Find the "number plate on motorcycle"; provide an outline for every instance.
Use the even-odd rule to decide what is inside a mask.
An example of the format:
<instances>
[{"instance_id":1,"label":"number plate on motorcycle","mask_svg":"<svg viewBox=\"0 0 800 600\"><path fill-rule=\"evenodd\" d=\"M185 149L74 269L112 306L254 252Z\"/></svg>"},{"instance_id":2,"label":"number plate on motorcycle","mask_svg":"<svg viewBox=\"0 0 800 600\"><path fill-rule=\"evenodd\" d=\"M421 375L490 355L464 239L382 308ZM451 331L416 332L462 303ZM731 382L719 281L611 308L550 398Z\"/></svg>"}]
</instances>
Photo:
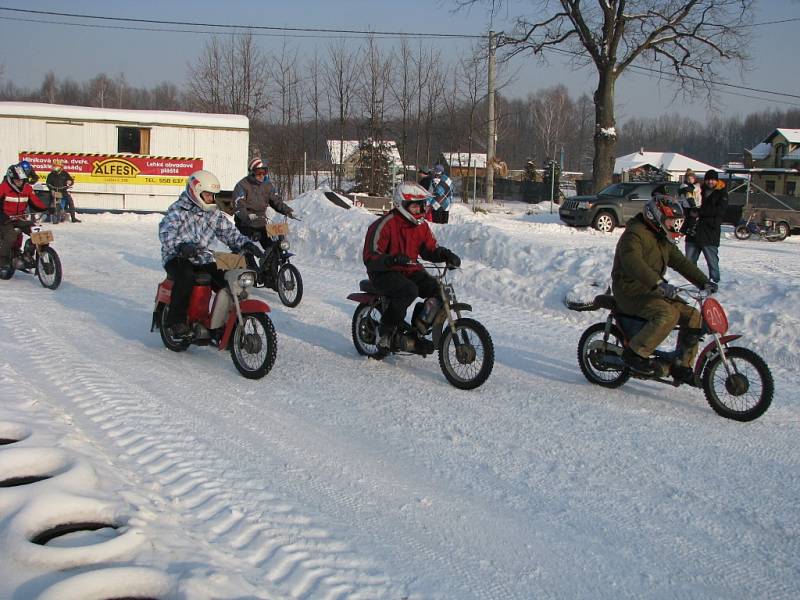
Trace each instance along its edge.
<instances>
[{"instance_id":1,"label":"number plate on motorcycle","mask_svg":"<svg viewBox=\"0 0 800 600\"><path fill-rule=\"evenodd\" d=\"M246 263L244 256L232 253L215 252L214 254L217 267L221 270L226 270L246 268Z\"/></svg>"},{"instance_id":2,"label":"number plate on motorcycle","mask_svg":"<svg viewBox=\"0 0 800 600\"><path fill-rule=\"evenodd\" d=\"M32 242L36 245L44 245L53 242L54 238L53 233L48 230L44 230L46 231L32 232L30 236Z\"/></svg>"},{"instance_id":3,"label":"number plate on motorcycle","mask_svg":"<svg viewBox=\"0 0 800 600\"><path fill-rule=\"evenodd\" d=\"M267 234L272 237L276 237L281 235L285 236L288 235L288 223L267 223L266 228Z\"/></svg>"}]
</instances>

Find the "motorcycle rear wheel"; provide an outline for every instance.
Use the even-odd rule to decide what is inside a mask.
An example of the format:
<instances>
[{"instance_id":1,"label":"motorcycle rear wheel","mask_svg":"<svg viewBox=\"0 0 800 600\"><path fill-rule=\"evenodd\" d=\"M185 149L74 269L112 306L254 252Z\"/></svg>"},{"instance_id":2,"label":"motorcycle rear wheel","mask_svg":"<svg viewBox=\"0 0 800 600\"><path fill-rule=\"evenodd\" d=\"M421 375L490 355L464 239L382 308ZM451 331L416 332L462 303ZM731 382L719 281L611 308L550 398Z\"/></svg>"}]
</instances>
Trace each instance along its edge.
<instances>
[{"instance_id":1,"label":"motorcycle rear wheel","mask_svg":"<svg viewBox=\"0 0 800 600\"><path fill-rule=\"evenodd\" d=\"M162 341L166 348L174 352L182 352L188 349L190 345L190 341L180 341L175 339L169 334L169 330L166 324L166 320L169 309L169 305L162 305L159 311L157 322L158 327Z\"/></svg>"},{"instance_id":2,"label":"motorcycle rear wheel","mask_svg":"<svg viewBox=\"0 0 800 600\"><path fill-rule=\"evenodd\" d=\"M295 307L300 303L303 293L303 282L299 271L295 266L290 263L285 263L278 271L276 284L277 292L282 303L286 306L291 308Z\"/></svg>"},{"instance_id":3,"label":"motorcycle rear wheel","mask_svg":"<svg viewBox=\"0 0 800 600\"><path fill-rule=\"evenodd\" d=\"M13 277L16 270L12 264L10 264L6 267L0 269L0 280L9 280Z\"/></svg>"},{"instance_id":4,"label":"motorcycle rear wheel","mask_svg":"<svg viewBox=\"0 0 800 600\"><path fill-rule=\"evenodd\" d=\"M377 330L381 317L380 310L372 304L361 303L357 307L353 316L351 329L353 342L358 353L376 360L381 360L387 356L389 352L377 346Z\"/></svg>"},{"instance_id":5,"label":"motorcycle rear wheel","mask_svg":"<svg viewBox=\"0 0 800 600\"><path fill-rule=\"evenodd\" d=\"M742 422L752 421L765 413L772 401L774 390L774 382L768 366L760 356L751 350L740 347L730 347L725 350L726 357L734 372L729 375L718 353L709 360L705 367L702 377L703 390L709 405L719 416Z\"/></svg>"},{"instance_id":6,"label":"motorcycle rear wheel","mask_svg":"<svg viewBox=\"0 0 800 600\"><path fill-rule=\"evenodd\" d=\"M460 347L455 342L454 335L447 324L442 333L438 350L440 367L444 375L450 384L459 389L466 390L477 388L487 380L493 370L494 360L494 348L490 334L481 323L469 318L462 318L455 321L455 335L461 343Z\"/></svg>"},{"instance_id":7,"label":"motorcycle rear wheel","mask_svg":"<svg viewBox=\"0 0 800 600\"><path fill-rule=\"evenodd\" d=\"M631 371L627 366L615 369L601 362L602 356L598 354L601 350L588 348L592 342L603 342L606 322L598 322L586 329L580 338L577 349L577 356L580 369L589 382L608 388L618 388L628 381L631 375ZM607 343L622 348L624 337L617 325L612 325Z\"/></svg>"},{"instance_id":8,"label":"motorcycle rear wheel","mask_svg":"<svg viewBox=\"0 0 800 600\"><path fill-rule=\"evenodd\" d=\"M244 323L235 325L230 342L230 350L233 362L240 374L249 379L259 379L263 377L270 371L274 364L277 352L277 338L273 323L265 313L250 313L241 315Z\"/></svg>"},{"instance_id":9,"label":"motorcycle rear wheel","mask_svg":"<svg viewBox=\"0 0 800 600\"><path fill-rule=\"evenodd\" d=\"M735 237L740 240L746 240L751 237L751 233L746 225L742 224L735 227L734 233Z\"/></svg>"},{"instance_id":10,"label":"motorcycle rear wheel","mask_svg":"<svg viewBox=\"0 0 800 600\"><path fill-rule=\"evenodd\" d=\"M60 259L57 253L53 248L46 246L40 250L37 257L35 269L38 278L42 286L49 289L54 290L58 288L62 279L62 267Z\"/></svg>"}]
</instances>

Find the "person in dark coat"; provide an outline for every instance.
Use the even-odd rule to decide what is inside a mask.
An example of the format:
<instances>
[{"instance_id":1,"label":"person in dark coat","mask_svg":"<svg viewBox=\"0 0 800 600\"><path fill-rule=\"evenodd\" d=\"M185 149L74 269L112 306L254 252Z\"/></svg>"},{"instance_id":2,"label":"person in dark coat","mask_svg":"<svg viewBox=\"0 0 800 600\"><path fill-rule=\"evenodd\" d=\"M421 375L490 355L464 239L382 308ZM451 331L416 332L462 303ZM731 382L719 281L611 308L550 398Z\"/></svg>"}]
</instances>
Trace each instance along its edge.
<instances>
[{"instance_id":1,"label":"person in dark coat","mask_svg":"<svg viewBox=\"0 0 800 600\"><path fill-rule=\"evenodd\" d=\"M719 249L722 223L728 204L728 194L724 183L720 181L716 170L711 169L706 172L702 189L702 199L699 208L690 210L690 217L695 217L697 221L696 230L692 233L687 232L685 247L686 257L696 265L700 254L704 255L708 268L709 278L716 283L720 281L719 258Z\"/></svg>"},{"instance_id":2,"label":"person in dark coat","mask_svg":"<svg viewBox=\"0 0 800 600\"><path fill-rule=\"evenodd\" d=\"M63 167L63 160L57 158L52 160L53 170L47 175L46 184L51 194L52 201L49 211L52 223L56 223L56 214L61 214L56 209L56 203L61 202L71 215L71 220L74 224L82 222L76 217L74 201L69 191L74 183L72 176Z\"/></svg>"},{"instance_id":3,"label":"person in dark coat","mask_svg":"<svg viewBox=\"0 0 800 600\"><path fill-rule=\"evenodd\" d=\"M647 321L643 328L631 338L621 357L631 369L648 376L654 375L660 366L649 359L655 349L679 324L678 347L680 354L677 364L672 366L671 373L676 380L687 381L692 379L691 365L696 355L702 317L695 308L677 299L677 289L664 278L667 268L672 268L698 287L716 291L716 284L710 283L707 277L681 253L674 242L675 220L681 213L680 207L663 196L654 196L645 206L643 211L628 221L616 248L612 271L612 289L615 301L621 312L643 318Z\"/></svg>"}]
</instances>

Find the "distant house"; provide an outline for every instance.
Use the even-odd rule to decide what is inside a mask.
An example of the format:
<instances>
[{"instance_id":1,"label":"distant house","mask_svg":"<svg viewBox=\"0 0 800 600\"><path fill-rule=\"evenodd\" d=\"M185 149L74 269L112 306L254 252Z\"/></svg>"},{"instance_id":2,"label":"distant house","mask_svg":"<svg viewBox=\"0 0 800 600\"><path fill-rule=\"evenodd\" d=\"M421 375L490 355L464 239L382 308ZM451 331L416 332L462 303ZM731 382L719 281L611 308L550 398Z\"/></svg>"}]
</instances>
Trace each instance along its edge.
<instances>
[{"instance_id":1,"label":"distant house","mask_svg":"<svg viewBox=\"0 0 800 600\"><path fill-rule=\"evenodd\" d=\"M451 177L459 177L476 175L478 177L485 177L486 173L487 157L487 153L474 153L470 154L465 152L445 152L440 155L439 159L446 168Z\"/></svg>"},{"instance_id":2,"label":"distant house","mask_svg":"<svg viewBox=\"0 0 800 600\"><path fill-rule=\"evenodd\" d=\"M338 168L341 164L343 168L342 172L345 179L354 179L359 155L359 147L361 142L357 140L346 140L342 143L338 140L327 140L327 147L331 163L334 168ZM397 146L394 141L382 141L389 153L390 159L390 166L394 167L398 173L403 173L403 166Z\"/></svg>"},{"instance_id":3,"label":"distant house","mask_svg":"<svg viewBox=\"0 0 800 600\"><path fill-rule=\"evenodd\" d=\"M667 176L668 180L677 181L684 175L687 169L691 169L696 172L699 178L709 169L715 169L715 167L681 154L672 152L652 152L641 149L640 151L620 157L615 160L614 173L618 180L625 181L636 180L638 176L644 173L651 173L655 170L664 172Z\"/></svg>"},{"instance_id":4,"label":"distant house","mask_svg":"<svg viewBox=\"0 0 800 600\"><path fill-rule=\"evenodd\" d=\"M800 129L777 128L754 148L745 151L745 167L752 169L764 169L760 172L756 171L751 173L752 182L769 193L796 197L800 195L798 189L800 185Z\"/></svg>"}]
</instances>

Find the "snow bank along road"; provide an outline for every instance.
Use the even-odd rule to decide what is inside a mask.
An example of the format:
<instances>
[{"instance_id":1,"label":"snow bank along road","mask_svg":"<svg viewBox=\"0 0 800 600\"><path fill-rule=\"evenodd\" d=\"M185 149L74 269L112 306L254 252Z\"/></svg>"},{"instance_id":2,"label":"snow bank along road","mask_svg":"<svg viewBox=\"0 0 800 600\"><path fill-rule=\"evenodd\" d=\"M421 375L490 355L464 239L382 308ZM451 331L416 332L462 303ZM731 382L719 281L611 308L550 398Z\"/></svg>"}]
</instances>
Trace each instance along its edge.
<instances>
[{"instance_id":1,"label":"snow bank along road","mask_svg":"<svg viewBox=\"0 0 800 600\"><path fill-rule=\"evenodd\" d=\"M605 285L617 236L569 229L540 216L472 214L456 206L452 223L434 230L438 238L465 258L455 286L493 336L498 360L488 383L472 393L449 387L434 358L394 357L378 363L356 355L349 336L353 304L345 299L364 275L358 255L370 214L338 209L314 192L294 201L303 221L291 234L306 288L301 306L287 310L270 291L255 291L272 305L279 352L273 372L256 383L240 377L226 354L198 347L180 355L169 352L149 329L155 287L162 275L156 231L159 216L88 215L80 226L58 226L55 244L64 261L64 283L55 293L43 289L34 278L20 274L0 287L0 433L26 430L23 441L0 448L0 474L50 462L53 478L0 491L0 597L35 598L49 586L71 585L86 597L92 586L126 581L119 571L101 572L97 567L140 568L139 579L167 598L796 598L800 592L800 485L797 384L799 243L722 242L723 301L733 325L771 365L777 383L774 404L762 419L745 425L717 418L698 391L633 382L613 392L588 385L578 370L574 351L581 331L598 316L570 313L560 303L566 293L593 294ZM70 505L76 518L107 518L117 528L64 536L40 548L59 550L58 556L32 551L25 534L68 515Z\"/></svg>"}]
</instances>

